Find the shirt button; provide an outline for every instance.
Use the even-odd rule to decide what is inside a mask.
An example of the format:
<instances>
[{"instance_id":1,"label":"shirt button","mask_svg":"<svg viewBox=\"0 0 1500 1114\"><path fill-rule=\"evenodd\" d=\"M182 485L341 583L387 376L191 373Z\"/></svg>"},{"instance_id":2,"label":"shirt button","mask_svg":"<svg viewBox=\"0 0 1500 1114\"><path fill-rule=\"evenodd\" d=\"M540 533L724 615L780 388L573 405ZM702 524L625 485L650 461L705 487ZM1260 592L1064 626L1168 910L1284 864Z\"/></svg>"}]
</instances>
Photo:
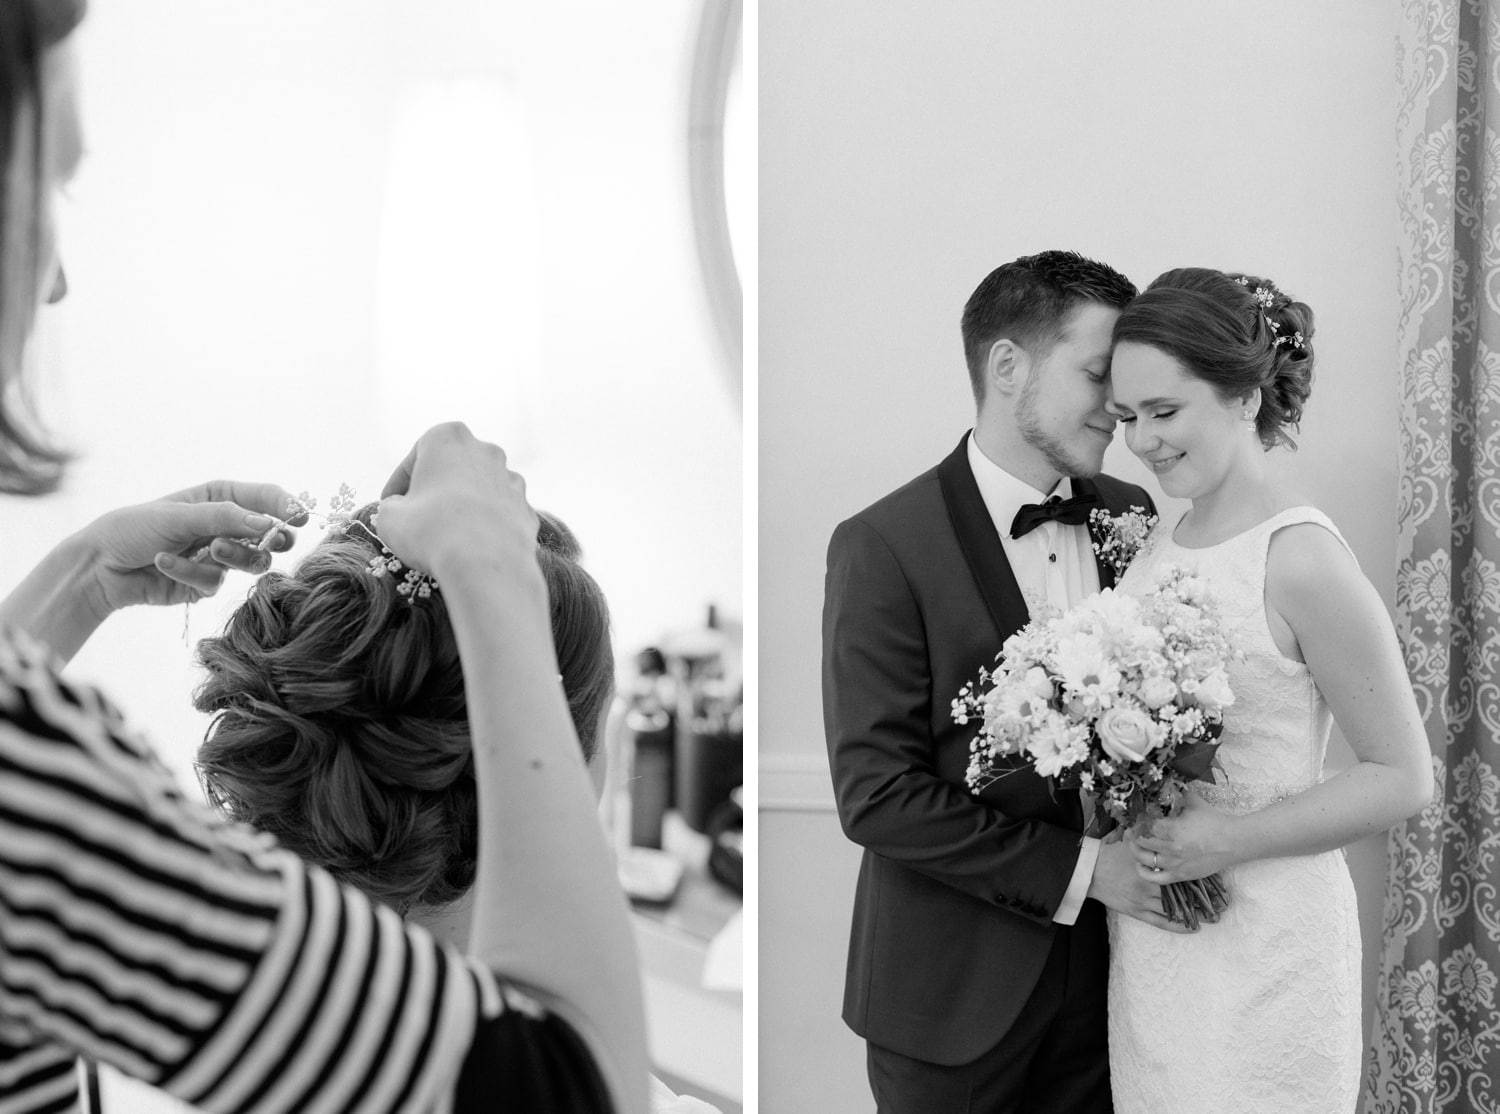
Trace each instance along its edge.
<instances>
[{"instance_id":1,"label":"shirt button","mask_svg":"<svg viewBox=\"0 0 1500 1114\"><path fill-rule=\"evenodd\" d=\"M1056 563L1057 559L1057 555L1054 553L1049 553L1048 559L1050 563Z\"/></svg>"}]
</instances>

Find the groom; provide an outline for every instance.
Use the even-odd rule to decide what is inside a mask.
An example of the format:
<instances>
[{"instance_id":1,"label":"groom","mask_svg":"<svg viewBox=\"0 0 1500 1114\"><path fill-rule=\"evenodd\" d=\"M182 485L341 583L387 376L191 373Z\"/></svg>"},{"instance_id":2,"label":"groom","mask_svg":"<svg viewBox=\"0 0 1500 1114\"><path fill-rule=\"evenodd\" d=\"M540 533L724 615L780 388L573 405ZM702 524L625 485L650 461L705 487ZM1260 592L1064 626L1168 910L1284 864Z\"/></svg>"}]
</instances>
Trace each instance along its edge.
<instances>
[{"instance_id":1,"label":"groom","mask_svg":"<svg viewBox=\"0 0 1500 1114\"><path fill-rule=\"evenodd\" d=\"M865 848L856 894L843 1017L867 1042L869 1076L880 1114L948 1114L1013 1111L1093 1114L1110 1109L1106 1021L1106 905L1166 928L1157 887L1142 881L1124 845L1082 836L1084 817L1078 791L1053 791L1023 762L976 797L963 784L975 727L952 722L950 703L1042 601L1063 608L1114 581L1093 554L1085 516L1096 505L1117 516L1133 506L1155 509L1144 489L1098 474L1116 422L1104 409L1112 325L1137 290L1117 271L1071 252L1048 251L1000 266L979 285L963 310L962 333L978 412L973 429L944 461L837 527L829 546L823 626L823 694L826 733L840 817L847 836Z\"/></svg>"}]
</instances>

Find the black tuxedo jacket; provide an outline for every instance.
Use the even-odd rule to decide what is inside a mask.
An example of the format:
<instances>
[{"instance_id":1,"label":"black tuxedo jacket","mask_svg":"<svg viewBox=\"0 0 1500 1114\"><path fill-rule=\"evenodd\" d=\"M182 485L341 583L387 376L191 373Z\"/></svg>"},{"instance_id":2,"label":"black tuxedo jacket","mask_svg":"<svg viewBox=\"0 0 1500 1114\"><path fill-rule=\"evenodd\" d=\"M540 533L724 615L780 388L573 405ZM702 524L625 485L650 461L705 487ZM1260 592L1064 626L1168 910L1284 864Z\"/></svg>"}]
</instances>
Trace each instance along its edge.
<instances>
[{"instance_id":1,"label":"black tuxedo jacket","mask_svg":"<svg viewBox=\"0 0 1500 1114\"><path fill-rule=\"evenodd\" d=\"M993 661L1004 640L1028 621L1028 610L968 463L966 438L943 462L838 526L829 545L823 621L823 695L825 727L839 814L846 834L865 849L856 893L843 1017L854 1031L876 1045L939 1065L965 1064L999 1043L1025 1004L1060 928L1052 922L1076 867L1084 818L1076 792L1052 792L1024 761L976 798L963 783L976 726L954 724L950 705L962 686ZM1102 906L1088 900L1071 932L1091 977L1107 978L1107 939ZM1096 491L1110 514L1153 505L1145 490L1108 477L1072 481L1075 494ZM1100 586L1112 586L1113 574L1101 566Z\"/></svg>"}]
</instances>

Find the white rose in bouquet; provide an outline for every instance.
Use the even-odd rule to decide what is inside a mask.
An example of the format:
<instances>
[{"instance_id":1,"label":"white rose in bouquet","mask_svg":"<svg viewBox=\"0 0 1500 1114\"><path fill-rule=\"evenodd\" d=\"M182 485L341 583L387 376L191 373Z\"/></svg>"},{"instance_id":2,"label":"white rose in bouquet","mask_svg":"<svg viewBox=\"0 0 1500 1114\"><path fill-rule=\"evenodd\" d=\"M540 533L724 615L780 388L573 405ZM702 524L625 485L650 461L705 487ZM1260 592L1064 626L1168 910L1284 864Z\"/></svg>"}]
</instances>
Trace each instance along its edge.
<instances>
[{"instance_id":1,"label":"white rose in bouquet","mask_svg":"<svg viewBox=\"0 0 1500 1114\"><path fill-rule=\"evenodd\" d=\"M1201 706L1211 710L1220 710L1234 704L1234 695L1224 669L1220 668L1212 671L1199 682L1194 697Z\"/></svg>"},{"instance_id":2,"label":"white rose in bouquet","mask_svg":"<svg viewBox=\"0 0 1500 1114\"><path fill-rule=\"evenodd\" d=\"M1142 681L1138 694L1140 700L1148 708L1154 711L1174 701L1178 695L1178 687L1165 675L1156 674L1147 677Z\"/></svg>"},{"instance_id":3,"label":"white rose in bouquet","mask_svg":"<svg viewBox=\"0 0 1500 1114\"><path fill-rule=\"evenodd\" d=\"M1126 706L1116 706L1105 710L1094 727L1104 752L1118 762L1140 763L1161 740L1161 732L1152 719L1141 710Z\"/></svg>"},{"instance_id":4,"label":"white rose in bouquet","mask_svg":"<svg viewBox=\"0 0 1500 1114\"><path fill-rule=\"evenodd\" d=\"M1028 670L1022 683L1022 689L1034 699L1043 704L1051 701L1055 694L1055 688L1052 680L1045 669L1035 666Z\"/></svg>"},{"instance_id":5,"label":"white rose in bouquet","mask_svg":"<svg viewBox=\"0 0 1500 1114\"><path fill-rule=\"evenodd\" d=\"M1145 658L1158 658L1165 646L1165 639L1160 631L1150 626L1141 625L1129 632L1126 650Z\"/></svg>"},{"instance_id":6,"label":"white rose in bouquet","mask_svg":"<svg viewBox=\"0 0 1500 1114\"><path fill-rule=\"evenodd\" d=\"M1215 652L1207 649L1199 649L1191 652L1187 657L1186 667L1193 677L1201 682L1205 678L1211 673L1222 668L1222 657Z\"/></svg>"}]
</instances>

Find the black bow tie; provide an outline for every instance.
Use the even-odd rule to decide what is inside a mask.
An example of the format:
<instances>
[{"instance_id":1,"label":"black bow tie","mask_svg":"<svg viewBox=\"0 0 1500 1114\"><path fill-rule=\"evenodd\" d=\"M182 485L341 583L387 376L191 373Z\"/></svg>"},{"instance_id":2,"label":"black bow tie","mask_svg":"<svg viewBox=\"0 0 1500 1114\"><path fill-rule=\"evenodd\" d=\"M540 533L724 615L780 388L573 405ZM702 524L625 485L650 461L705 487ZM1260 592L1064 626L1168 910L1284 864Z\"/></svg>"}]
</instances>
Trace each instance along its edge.
<instances>
[{"instance_id":1,"label":"black bow tie","mask_svg":"<svg viewBox=\"0 0 1500 1114\"><path fill-rule=\"evenodd\" d=\"M1012 522L1010 531L1012 539L1019 539L1046 521L1057 521L1065 525L1078 525L1086 522L1091 509L1098 506L1100 502L1098 494L1084 494L1065 500L1053 496L1041 504L1025 504L1021 506Z\"/></svg>"}]
</instances>

